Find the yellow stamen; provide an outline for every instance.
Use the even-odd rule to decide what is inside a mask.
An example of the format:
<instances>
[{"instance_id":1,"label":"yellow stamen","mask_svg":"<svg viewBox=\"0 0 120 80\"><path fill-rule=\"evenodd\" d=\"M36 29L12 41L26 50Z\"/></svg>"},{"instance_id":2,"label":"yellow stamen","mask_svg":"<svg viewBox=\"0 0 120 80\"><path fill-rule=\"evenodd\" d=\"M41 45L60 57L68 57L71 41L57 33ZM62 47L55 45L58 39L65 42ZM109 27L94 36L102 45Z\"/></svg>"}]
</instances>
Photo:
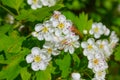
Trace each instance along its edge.
<instances>
[{"instance_id":1,"label":"yellow stamen","mask_svg":"<svg viewBox=\"0 0 120 80\"><path fill-rule=\"evenodd\" d=\"M52 53L52 49L50 47L48 50L48 53Z\"/></svg>"},{"instance_id":2,"label":"yellow stamen","mask_svg":"<svg viewBox=\"0 0 120 80\"><path fill-rule=\"evenodd\" d=\"M43 34L44 33L48 32L48 28L46 27L45 26L42 30Z\"/></svg>"},{"instance_id":3,"label":"yellow stamen","mask_svg":"<svg viewBox=\"0 0 120 80\"><path fill-rule=\"evenodd\" d=\"M102 44L100 44L99 47L102 48L105 46Z\"/></svg>"},{"instance_id":4,"label":"yellow stamen","mask_svg":"<svg viewBox=\"0 0 120 80\"><path fill-rule=\"evenodd\" d=\"M99 28L97 26L95 29L94 27L94 32L98 32L99 30Z\"/></svg>"},{"instance_id":5,"label":"yellow stamen","mask_svg":"<svg viewBox=\"0 0 120 80\"><path fill-rule=\"evenodd\" d=\"M33 4L36 4L37 2L37 0L33 0Z\"/></svg>"},{"instance_id":6,"label":"yellow stamen","mask_svg":"<svg viewBox=\"0 0 120 80\"><path fill-rule=\"evenodd\" d=\"M61 22L58 26L59 29L63 29L64 28L64 24L62 23Z\"/></svg>"},{"instance_id":7,"label":"yellow stamen","mask_svg":"<svg viewBox=\"0 0 120 80\"><path fill-rule=\"evenodd\" d=\"M88 48L89 50L93 48L92 45L88 45Z\"/></svg>"},{"instance_id":8,"label":"yellow stamen","mask_svg":"<svg viewBox=\"0 0 120 80\"><path fill-rule=\"evenodd\" d=\"M40 62L41 61L41 57L39 56L35 56L34 59L35 62Z\"/></svg>"},{"instance_id":9,"label":"yellow stamen","mask_svg":"<svg viewBox=\"0 0 120 80\"><path fill-rule=\"evenodd\" d=\"M94 59L93 62L95 65L98 65L99 61L98 59Z\"/></svg>"}]
</instances>

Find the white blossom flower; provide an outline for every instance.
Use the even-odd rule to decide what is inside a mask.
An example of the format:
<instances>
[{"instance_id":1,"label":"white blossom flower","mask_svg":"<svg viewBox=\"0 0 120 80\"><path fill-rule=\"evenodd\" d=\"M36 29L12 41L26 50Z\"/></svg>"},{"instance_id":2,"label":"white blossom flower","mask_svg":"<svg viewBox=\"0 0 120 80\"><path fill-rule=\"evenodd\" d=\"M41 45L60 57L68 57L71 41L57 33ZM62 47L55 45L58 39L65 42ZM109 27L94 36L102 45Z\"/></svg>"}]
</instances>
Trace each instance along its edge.
<instances>
[{"instance_id":1,"label":"white blossom flower","mask_svg":"<svg viewBox=\"0 0 120 80\"><path fill-rule=\"evenodd\" d=\"M112 31L110 37L110 42L109 46L112 48L114 48L119 40L119 39L115 33L116 32Z\"/></svg>"},{"instance_id":2,"label":"white blossom flower","mask_svg":"<svg viewBox=\"0 0 120 80\"><path fill-rule=\"evenodd\" d=\"M71 76L72 76L72 80L80 80L81 76L79 73L73 72Z\"/></svg>"},{"instance_id":3,"label":"white blossom flower","mask_svg":"<svg viewBox=\"0 0 120 80\"><path fill-rule=\"evenodd\" d=\"M27 3L32 6L30 7L33 9L41 8L42 7L42 3L41 0L27 0Z\"/></svg>"},{"instance_id":4,"label":"white blossom flower","mask_svg":"<svg viewBox=\"0 0 120 80\"><path fill-rule=\"evenodd\" d=\"M31 68L35 71L41 70L45 70L47 66L49 63L48 63L51 59L51 57L42 52L42 50L41 49L37 47L33 47L31 51L31 54L28 54L26 57L26 59L27 63L31 63Z\"/></svg>"},{"instance_id":5,"label":"white blossom flower","mask_svg":"<svg viewBox=\"0 0 120 80\"><path fill-rule=\"evenodd\" d=\"M68 52L69 50L70 54L73 54L75 50L76 47L77 49L80 45L79 41L78 43L79 36L75 35L70 35L72 36L68 35L70 36L66 36L60 39L62 40L57 44L58 49L62 50L63 48L65 52Z\"/></svg>"},{"instance_id":6,"label":"white blossom flower","mask_svg":"<svg viewBox=\"0 0 120 80\"><path fill-rule=\"evenodd\" d=\"M101 35L104 34L104 27L102 26L105 26L101 23L93 23L92 25L92 29L88 32L92 35L94 35L95 38L100 38Z\"/></svg>"},{"instance_id":7,"label":"white blossom flower","mask_svg":"<svg viewBox=\"0 0 120 80\"><path fill-rule=\"evenodd\" d=\"M95 54L94 58L90 59L89 61L88 68L92 69L94 72L102 71L107 69L108 67L107 63L103 57L100 53L96 54Z\"/></svg>"},{"instance_id":8,"label":"white blossom flower","mask_svg":"<svg viewBox=\"0 0 120 80\"><path fill-rule=\"evenodd\" d=\"M85 50L83 50L83 54L89 58L91 55L95 54L95 49L97 49L95 42L96 41L92 38L89 38L86 43L85 41L81 43L81 47Z\"/></svg>"},{"instance_id":9,"label":"white blossom flower","mask_svg":"<svg viewBox=\"0 0 120 80\"><path fill-rule=\"evenodd\" d=\"M60 15L61 15L61 12L57 11L54 11L54 13L52 17L51 15L50 21L54 21L58 20Z\"/></svg>"},{"instance_id":10,"label":"white blossom flower","mask_svg":"<svg viewBox=\"0 0 120 80\"><path fill-rule=\"evenodd\" d=\"M97 40L96 43L98 47L99 51L101 51L104 55L105 59L108 59L112 53L112 49L109 47L109 43L108 40L104 39L106 40Z\"/></svg>"},{"instance_id":11,"label":"white blossom flower","mask_svg":"<svg viewBox=\"0 0 120 80\"><path fill-rule=\"evenodd\" d=\"M42 50L46 53L48 53L48 55L52 55L51 54L55 56L60 54L60 50L59 52L55 46L55 43L49 42L45 42L44 46L43 44L43 49Z\"/></svg>"},{"instance_id":12,"label":"white blossom flower","mask_svg":"<svg viewBox=\"0 0 120 80\"><path fill-rule=\"evenodd\" d=\"M14 22L14 18L11 14L7 14L7 16L5 18L6 23L13 24Z\"/></svg>"},{"instance_id":13,"label":"white blossom flower","mask_svg":"<svg viewBox=\"0 0 120 80\"><path fill-rule=\"evenodd\" d=\"M102 71L95 72L95 76L94 77L98 80L105 80L106 71L104 70Z\"/></svg>"},{"instance_id":14,"label":"white blossom flower","mask_svg":"<svg viewBox=\"0 0 120 80\"><path fill-rule=\"evenodd\" d=\"M33 36L37 36L38 40L42 40L45 39L46 41L50 41L52 38L53 34L52 33L54 30L55 29L50 26L52 26L50 21L47 21L42 24L37 24L35 25L35 29L36 33L33 33Z\"/></svg>"}]
</instances>

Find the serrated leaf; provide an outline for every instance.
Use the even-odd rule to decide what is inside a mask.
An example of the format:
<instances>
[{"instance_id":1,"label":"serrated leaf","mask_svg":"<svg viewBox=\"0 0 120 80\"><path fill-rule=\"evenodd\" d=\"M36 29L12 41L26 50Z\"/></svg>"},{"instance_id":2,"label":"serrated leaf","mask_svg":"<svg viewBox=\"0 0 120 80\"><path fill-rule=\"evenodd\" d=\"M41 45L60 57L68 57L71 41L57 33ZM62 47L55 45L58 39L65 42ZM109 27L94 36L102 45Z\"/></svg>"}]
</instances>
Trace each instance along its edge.
<instances>
[{"instance_id":1,"label":"serrated leaf","mask_svg":"<svg viewBox=\"0 0 120 80\"><path fill-rule=\"evenodd\" d=\"M63 7L63 5L59 4L60 5L56 5L51 7L46 7L40 8L36 10L28 9L30 10L22 10L20 11L20 15L19 15L15 18L18 20L25 20L33 22L34 21L41 21L45 19L45 18L50 16L52 13L50 12L54 12L52 11L57 10Z\"/></svg>"},{"instance_id":2,"label":"serrated leaf","mask_svg":"<svg viewBox=\"0 0 120 80\"><path fill-rule=\"evenodd\" d=\"M24 1L22 0L1 0L3 4L8 6L18 11L19 7L20 7L22 2Z\"/></svg>"},{"instance_id":3,"label":"serrated leaf","mask_svg":"<svg viewBox=\"0 0 120 80\"><path fill-rule=\"evenodd\" d=\"M57 65L58 65L60 70L62 71L61 76L62 78L66 78L69 74L70 72L71 58L70 54L65 54L67 55L64 55L63 59L58 59L55 61Z\"/></svg>"},{"instance_id":4,"label":"serrated leaf","mask_svg":"<svg viewBox=\"0 0 120 80\"><path fill-rule=\"evenodd\" d=\"M30 80L31 74L28 72L26 67L24 68L22 68L20 72L20 73L22 80Z\"/></svg>"},{"instance_id":5,"label":"serrated leaf","mask_svg":"<svg viewBox=\"0 0 120 80\"><path fill-rule=\"evenodd\" d=\"M0 38L1 36L0 41L1 42L2 42L0 45L0 51L3 50L6 52L4 53L16 53L20 51L21 49L22 42L25 40L25 37L21 37L17 35L19 34L15 31L11 32L9 36L8 36L4 34L0 34Z\"/></svg>"},{"instance_id":6,"label":"serrated leaf","mask_svg":"<svg viewBox=\"0 0 120 80\"><path fill-rule=\"evenodd\" d=\"M88 15L84 13L81 13L79 16L79 20L78 24L79 24L78 28L82 33L83 31L84 30L90 30L90 29L92 25L92 20L88 20Z\"/></svg>"},{"instance_id":7,"label":"serrated leaf","mask_svg":"<svg viewBox=\"0 0 120 80\"><path fill-rule=\"evenodd\" d=\"M10 59L6 60L4 60L4 63L8 62L7 63L6 67L5 65L4 68L2 70L1 72L0 70L0 79L14 80L18 75L20 72L22 67L21 67L19 63L24 59L24 56L30 51L26 48L25 48L21 51L20 52L20 53L16 55L11 57ZM10 75L7 75L8 74Z\"/></svg>"},{"instance_id":8,"label":"serrated leaf","mask_svg":"<svg viewBox=\"0 0 120 80\"><path fill-rule=\"evenodd\" d=\"M10 62L10 64L4 67L4 68L0 73L0 79L3 79L12 80L19 74L20 68L19 64L20 58L21 57L17 57L17 58ZM8 74L10 75L5 75Z\"/></svg>"},{"instance_id":9,"label":"serrated leaf","mask_svg":"<svg viewBox=\"0 0 120 80\"><path fill-rule=\"evenodd\" d=\"M116 48L115 55L114 53L115 59L116 61L120 61L120 45Z\"/></svg>"},{"instance_id":10,"label":"serrated leaf","mask_svg":"<svg viewBox=\"0 0 120 80\"><path fill-rule=\"evenodd\" d=\"M81 34L82 32L83 34L83 30L89 30L90 29L92 24L92 20L88 20L88 15L84 13L79 14L79 17L74 15L72 12L66 11L68 12L63 12L64 15L73 22L73 24L77 27Z\"/></svg>"},{"instance_id":11,"label":"serrated leaf","mask_svg":"<svg viewBox=\"0 0 120 80\"><path fill-rule=\"evenodd\" d=\"M51 72L48 68L45 70L36 72L36 80L51 80Z\"/></svg>"}]
</instances>

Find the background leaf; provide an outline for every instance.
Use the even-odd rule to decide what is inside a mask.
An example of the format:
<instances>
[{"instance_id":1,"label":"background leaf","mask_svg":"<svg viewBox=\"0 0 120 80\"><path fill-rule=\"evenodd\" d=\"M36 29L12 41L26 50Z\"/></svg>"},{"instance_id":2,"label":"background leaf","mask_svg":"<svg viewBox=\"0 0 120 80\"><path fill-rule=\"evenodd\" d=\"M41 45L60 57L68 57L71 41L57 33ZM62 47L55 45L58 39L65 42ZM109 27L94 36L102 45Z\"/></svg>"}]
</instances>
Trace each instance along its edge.
<instances>
[{"instance_id":1,"label":"background leaf","mask_svg":"<svg viewBox=\"0 0 120 80\"><path fill-rule=\"evenodd\" d=\"M8 5L7 6L12 8L16 10L17 12L20 7L23 1L24 0L1 0L4 5Z\"/></svg>"}]
</instances>

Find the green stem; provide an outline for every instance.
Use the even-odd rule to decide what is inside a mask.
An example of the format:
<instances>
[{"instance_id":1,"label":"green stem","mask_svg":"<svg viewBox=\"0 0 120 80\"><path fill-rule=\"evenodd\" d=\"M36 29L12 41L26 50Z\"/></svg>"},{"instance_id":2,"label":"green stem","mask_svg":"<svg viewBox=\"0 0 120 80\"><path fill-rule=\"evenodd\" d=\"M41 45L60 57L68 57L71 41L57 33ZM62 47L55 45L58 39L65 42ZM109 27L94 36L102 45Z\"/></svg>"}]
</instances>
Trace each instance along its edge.
<instances>
[{"instance_id":1,"label":"green stem","mask_svg":"<svg viewBox=\"0 0 120 80\"><path fill-rule=\"evenodd\" d=\"M9 13L14 16L16 15L13 13L8 9L2 5L0 4L1 9L2 8Z\"/></svg>"}]
</instances>

